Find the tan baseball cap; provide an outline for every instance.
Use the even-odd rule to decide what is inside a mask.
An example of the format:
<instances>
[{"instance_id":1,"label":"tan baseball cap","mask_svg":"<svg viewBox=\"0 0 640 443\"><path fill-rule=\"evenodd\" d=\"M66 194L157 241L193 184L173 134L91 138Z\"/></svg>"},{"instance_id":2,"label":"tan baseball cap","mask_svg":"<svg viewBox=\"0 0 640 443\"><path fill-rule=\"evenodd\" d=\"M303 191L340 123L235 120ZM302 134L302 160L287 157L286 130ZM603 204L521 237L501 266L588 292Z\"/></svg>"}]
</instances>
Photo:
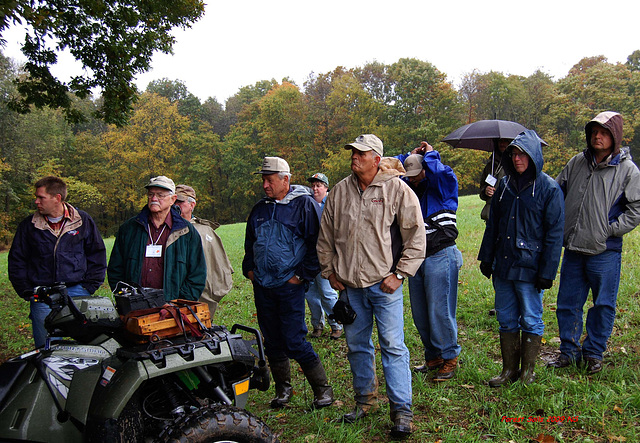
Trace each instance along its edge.
<instances>
[{"instance_id":1,"label":"tan baseball cap","mask_svg":"<svg viewBox=\"0 0 640 443\"><path fill-rule=\"evenodd\" d=\"M286 173L290 173L290 168L287 162L283 159L279 157L265 157L263 161L262 168L259 172L255 172L254 174L261 174L268 175L282 172Z\"/></svg>"},{"instance_id":2,"label":"tan baseball cap","mask_svg":"<svg viewBox=\"0 0 640 443\"><path fill-rule=\"evenodd\" d=\"M348 144L343 147L346 149L350 149L354 148L364 152L369 151L375 151L378 155L383 156L383 143L376 135L372 134L363 134L356 138L355 142Z\"/></svg>"},{"instance_id":3,"label":"tan baseball cap","mask_svg":"<svg viewBox=\"0 0 640 443\"><path fill-rule=\"evenodd\" d=\"M196 195L195 191L192 187L182 184L176 185L176 191L177 201L185 201L196 202Z\"/></svg>"},{"instance_id":4,"label":"tan baseball cap","mask_svg":"<svg viewBox=\"0 0 640 443\"><path fill-rule=\"evenodd\" d=\"M424 156L419 154L413 154L408 156L405 160L403 165L406 171L404 175L406 177L413 177L419 174L423 169L422 163Z\"/></svg>"},{"instance_id":5,"label":"tan baseball cap","mask_svg":"<svg viewBox=\"0 0 640 443\"><path fill-rule=\"evenodd\" d=\"M144 187L148 189L148 188L152 187L157 187L169 190L174 194L176 190L175 184L173 180L165 176L157 176L150 179L149 183Z\"/></svg>"}]
</instances>

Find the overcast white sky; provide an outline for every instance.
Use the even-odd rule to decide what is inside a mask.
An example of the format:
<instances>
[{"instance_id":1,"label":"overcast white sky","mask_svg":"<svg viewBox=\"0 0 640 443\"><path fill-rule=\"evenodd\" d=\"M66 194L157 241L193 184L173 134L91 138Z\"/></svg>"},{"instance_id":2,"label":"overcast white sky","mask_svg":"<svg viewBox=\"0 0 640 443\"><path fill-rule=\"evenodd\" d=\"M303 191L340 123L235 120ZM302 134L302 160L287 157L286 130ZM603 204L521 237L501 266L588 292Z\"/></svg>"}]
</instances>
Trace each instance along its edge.
<instances>
[{"instance_id":1,"label":"overcast white sky","mask_svg":"<svg viewBox=\"0 0 640 443\"><path fill-rule=\"evenodd\" d=\"M431 62L457 86L463 75L476 69L481 72L496 71L527 76L539 69L558 80L566 75L571 67L584 57L603 55L611 62L625 62L629 54L640 48L640 33L636 27L640 12L640 0L624 0L612 3L588 0L540 0L536 1L500 0L452 0L448 1L408 0L385 1L367 0L284 1L280 0L209 0L204 17L190 29L175 31L174 55L156 54L153 59L153 70L136 78L141 90L152 80L163 78L183 81L191 92L203 100L212 96L222 103L240 88L263 80L291 78L301 87L311 72L326 73L339 66L354 68L372 61L390 64L405 56ZM24 35L14 29L3 34L8 43L2 53L19 61L25 60L18 49ZM54 72L63 79L74 69L70 58L61 58L60 67Z\"/></svg>"}]
</instances>

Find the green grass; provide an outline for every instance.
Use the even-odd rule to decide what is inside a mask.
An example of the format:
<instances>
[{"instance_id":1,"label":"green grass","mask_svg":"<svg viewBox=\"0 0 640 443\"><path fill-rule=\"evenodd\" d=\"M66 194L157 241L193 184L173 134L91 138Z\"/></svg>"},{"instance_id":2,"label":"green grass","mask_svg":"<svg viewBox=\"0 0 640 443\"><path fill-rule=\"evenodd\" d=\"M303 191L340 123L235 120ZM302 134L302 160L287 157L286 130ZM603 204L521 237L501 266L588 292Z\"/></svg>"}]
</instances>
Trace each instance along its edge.
<instances>
[{"instance_id":1,"label":"green grass","mask_svg":"<svg viewBox=\"0 0 640 443\"><path fill-rule=\"evenodd\" d=\"M461 197L458 218L460 233L458 245L463 254L464 264L460 275L458 308L459 340L462 347L461 365L454 381L436 385L422 375L413 375L413 396L416 432L408 441L481 442L523 442L541 440L545 435L561 442L640 442L640 385L640 306L638 302L640 282L640 235L636 230L625 236L623 267L615 326L605 358L605 369L592 377L577 369L549 370L544 365L558 350L559 342L555 311L557 284L544 295L544 318L546 329L537 368L537 382L527 387L518 383L499 389L490 389L485 382L501 370L497 320L487 312L493 307L493 292L490 282L480 274L476 258L484 227L479 215L483 202L475 196ZM271 410L268 405L274 391L252 393L248 407L254 413L262 417L283 442L364 442L389 440L388 406L384 401L384 378L377 354L377 368L383 402L379 411L361 422L351 425L342 425L335 420L353 407L353 394L345 340L331 341L326 333L322 338L310 341L321 357L338 400L334 406L317 411L308 409L314 395L295 363L293 374L294 395L291 408L281 411ZM222 301L216 315L216 323L227 325L242 323L257 327L251 284L241 275L245 224L223 225L217 231L222 238L235 270L233 290ZM28 306L14 294L6 277L6 253L0 253L0 359L26 351L31 345ZM405 284L405 334L413 365L421 364L422 346L411 317L407 288ZM523 418L521 423L505 422L502 417ZM542 417L543 422L527 422L528 417ZM563 422L548 421L549 417L565 417ZM114 239L106 240L109 251Z\"/></svg>"}]
</instances>

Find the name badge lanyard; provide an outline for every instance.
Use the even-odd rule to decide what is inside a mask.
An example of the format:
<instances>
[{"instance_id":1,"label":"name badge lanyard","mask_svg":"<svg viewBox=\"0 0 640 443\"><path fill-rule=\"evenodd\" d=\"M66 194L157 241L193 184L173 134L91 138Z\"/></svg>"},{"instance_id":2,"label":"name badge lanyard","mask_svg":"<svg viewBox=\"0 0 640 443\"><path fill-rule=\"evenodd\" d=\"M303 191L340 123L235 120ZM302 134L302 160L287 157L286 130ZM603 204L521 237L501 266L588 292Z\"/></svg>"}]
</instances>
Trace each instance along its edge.
<instances>
[{"instance_id":1,"label":"name badge lanyard","mask_svg":"<svg viewBox=\"0 0 640 443\"><path fill-rule=\"evenodd\" d=\"M165 223L161 231L154 242L153 237L152 239L149 223L148 226L148 233L151 244L146 246L146 257L162 257L162 245L157 245L157 243L161 237L166 227Z\"/></svg>"}]
</instances>

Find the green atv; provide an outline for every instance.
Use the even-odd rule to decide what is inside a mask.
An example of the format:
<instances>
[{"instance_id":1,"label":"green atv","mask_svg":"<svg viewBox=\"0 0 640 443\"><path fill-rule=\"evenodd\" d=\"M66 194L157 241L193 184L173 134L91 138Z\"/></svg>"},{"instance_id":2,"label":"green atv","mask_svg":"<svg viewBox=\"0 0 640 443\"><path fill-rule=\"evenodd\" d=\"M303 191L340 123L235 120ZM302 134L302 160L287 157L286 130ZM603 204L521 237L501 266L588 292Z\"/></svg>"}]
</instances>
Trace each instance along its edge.
<instances>
[{"instance_id":1,"label":"green atv","mask_svg":"<svg viewBox=\"0 0 640 443\"><path fill-rule=\"evenodd\" d=\"M229 330L222 326L206 327L189 306L199 325L200 336L185 332L177 336L158 338L143 343L133 339L123 326L123 322L111 299L102 297L68 297L65 285L35 288L35 298L48 304L52 310L45 322L49 335L45 346L10 360L0 366L0 441L75 442L167 442L171 441L224 442L278 442L265 423L244 409L251 389L268 390L269 374L265 362L261 336L258 330L237 324ZM238 331L243 331L250 339L245 339ZM51 338L59 335L73 339ZM178 316L176 322L184 321Z\"/></svg>"}]
</instances>

